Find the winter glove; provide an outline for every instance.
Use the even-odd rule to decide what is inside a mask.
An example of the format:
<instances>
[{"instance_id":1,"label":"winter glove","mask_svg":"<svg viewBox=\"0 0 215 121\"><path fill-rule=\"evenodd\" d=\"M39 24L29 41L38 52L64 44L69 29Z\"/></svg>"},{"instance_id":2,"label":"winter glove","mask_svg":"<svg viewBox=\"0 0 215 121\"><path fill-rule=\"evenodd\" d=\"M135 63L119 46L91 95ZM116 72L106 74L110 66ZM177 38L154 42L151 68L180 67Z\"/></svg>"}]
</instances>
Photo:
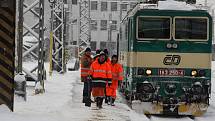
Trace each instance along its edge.
<instances>
[{"instance_id":1,"label":"winter glove","mask_svg":"<svg viewBox=\"0 0 215 121\"><path fill-rule=\"evenodd\" d=\"M92 80L92 77L91 76L87 76L87 80Z\"/></svg>"}]
</instances>

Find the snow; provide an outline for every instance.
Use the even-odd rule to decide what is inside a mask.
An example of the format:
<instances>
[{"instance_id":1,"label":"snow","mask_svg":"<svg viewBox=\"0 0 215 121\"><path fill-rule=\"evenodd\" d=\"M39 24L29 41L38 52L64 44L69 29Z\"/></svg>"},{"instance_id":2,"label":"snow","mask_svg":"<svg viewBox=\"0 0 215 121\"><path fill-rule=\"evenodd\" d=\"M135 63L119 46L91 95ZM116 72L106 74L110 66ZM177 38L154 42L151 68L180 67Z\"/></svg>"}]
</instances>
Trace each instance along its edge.
<instances>
[{"instance_id":1,"label":"snow","mask_svg":"<svg viewBox=\"0 0 215 121\"><path fill-rule=\"evenodd\" d=\"M16 82L20 82L20 83L24 81L25 81L25 77L24 74L20 74L22 73L18 74L14 77L14 79Z\"/></svg>"},{"instance_id":2,"label":"snow","mask_svg":"<svg viewBox=\"0 0 215 121\"><path fill-rule=\"evenodd\" d=\"M56 72L53 73L52 76L48 76L45 82L45 93L36 95L34 93L34 83L32 86L32 82L28 82L27 93L27 101L25 102L21 97L15 96L14 112L10 112L8 108L4 105L0 106L0 112L1 121L39 121L37 120L44 121L97 121L101 120L110 121L150 121L148 120L155 121L177 121L179 120L186 121L193 120L188 117L182 117L178 118L172 117L165 117L153 116L149 120L145 115L136 112L128 107L125 102L121 96L118 97L116 101L116 106L111 106L104 104L103 109L97 111L94 102L91 107L85 107L83 103L81 103L82 99L82 92L83 84L80 80L80 71L70 71L64 74L59 74ZM212 121L215 117L215 91L212 91L212 97L210 101L211 104L206 114L201 117L194 118L197 121ZM34 67L35 62L28 62L23 64L26 66L26 64L29 68ZM215 67L212 71L212 80L215 80ZM215 85L212 85L212 90L215 90ZM212 64L213 68L215 66L215 61ZM45 63L46 67L48 67L48 63Z\"/></svg>"},{"instance_id":3,"label":"snow","mask_svg":"<svg viewBox=\"0 0 215 121\"><path fill-rule=\"evenodd\" d=\"M23 44L26 46L32 47L34 45L38 42L37 38L33 36L24 36L23 39Z\"/></svg>"},{"instance_id":4,"label":"snow","mask_svg":"<svg viewBox=\"0 0 215 121\"><path fill-rule=\"evenodd\" d=\"M166 1L159 1L158 4L158 9L162 9L160 10L164 9L175 10L193 10L197 8L191 5L185 3L187 2L180 2L172 0L168 0Z\"/></svg>"},{"instance_id":5,"label":"snow","mask_svg":"<svg viewBox=\"0 0 215 121\"><path fill-rule=\"evenodd\" d=\"M39 121L37 120L44 121L94 121L98 120L115 121L150 121L145 115L136 112L132 110L125 104L123 99L119 95L119 97L116 101L116 106L112 107L105 104L101 110L96 110L95 104L92 104L92 107L85 107L83 103L81 103L82 99L82 93L83 83L80 82L80 71L70 71L64 74L59 74L56 72L53 73L52 76L48 76L45 82L45 93L36 95L34 93L34 86L28 81L27 94L27 101L25 102L21 97L15 96L14 112L10 112L8 108L4 105L0 105L0 116L2 121ZM201 117L195 118L196 121L206 121L204 120L212 121L215 117L215 92L212 91L212 97L210 102L211 104L206 114ZM152 116L150 120L155 121L175 121L179 120L186 121L193 120L188 117L182 117L178 118L172 117L164 117ZM33 69L35 62L28 62L23 65ZM212 72L212 79L215 80L215 69ZM212 90L215 90L215 85L212 85ZM215 61L212 64L213 68L215 65ZM45 63L46 67L48 67L48 63Z\"/></svg>"},{"instance_id":6,"label":"snow","mask_svg":"<svg viewBox=\"0 0 215 121\"><path fill-rule=\"evenodd\" d=\"M96 110L95 104L92 104L92 107L85 107L83 103L81 103L82 99L82 93L83 83L80 82L80 71L70 71L64 74L59 74L55 72L51 76L47 76L47 80L45 82L45 93L36 95L34 93L34 83L30 82L27 83L27 101L25 102L21 97L15 96L14 112L12 112L4 105L0 105L0 121L95 121L100 120L111 121L149 121L149 119L144 115L136 112L132 110L126 105L120 96L116 101L116 106L112 107L104 104L104 108L100 110ZM212 64L212 92L210 102L210 106L206 114L201 117L196 117L195 120L198 121L213 121L215 118L215 85L213 81L215 80L215 61ZM170 9L182 9L190 10L194 9L193 6L187 5L183 2L176 2L172 0L169 0L170 2L175 4L175 6L169 6L166 2L162 1L159 2L159 9L169 8ZM188 121L193 119L186 117L174 118L176 117L164 117L152 116L150 120L155 121ZM25 45L31 46L38 42L36 38L31 36L27 36L23 40ZM215 8L215 0L207 0L209 6L211 10ZM28 62L24 63L25 67L33 68L36 62ZM205 5L205 0L197 0L197 4ZM69 67L74 67L73 61L71 61ZM46 63L46 69L48 69L48 63Z\"/></svg>"},{"instance_id":7,"label":"snow","mask_svg":"<svg viewBox=\"0 0 215 121\"><path fill-rule=\"evenodd\" d=\"M82 102L82 92L83 84L80 80L80 71L70 71L64 74L59 74L56 72L53 73L52 76L48 76L45 82L45 93L36 95L34 93L34 82L28 82L27 93L27 101L25 102L21 97L15 96L14 112L10 112L8 108L4 105L0 106L0 112L1 121L39 121L37 120L44 121L92 121L98 120L129 121L149 121L143 114L138 114L130 109L124 102L121 97L116 100L116 106L110 106L104 103L103 109L97 111L94 102L91 107L85 107ZM28 62L23 64L28 67L29 69L33 68L36 62ZM46 67L48 67L48 63L45 63Z\"/></svg>"}]
</instances>

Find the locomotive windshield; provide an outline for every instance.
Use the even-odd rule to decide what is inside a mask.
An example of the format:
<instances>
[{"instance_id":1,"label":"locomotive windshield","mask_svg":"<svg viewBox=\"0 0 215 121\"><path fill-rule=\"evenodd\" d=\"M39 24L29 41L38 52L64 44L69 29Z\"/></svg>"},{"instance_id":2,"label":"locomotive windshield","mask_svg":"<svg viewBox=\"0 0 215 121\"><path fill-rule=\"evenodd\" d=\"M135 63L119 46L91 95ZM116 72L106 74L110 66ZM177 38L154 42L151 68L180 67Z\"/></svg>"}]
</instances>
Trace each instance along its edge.
<instances>
[{"instance_id":1,"label":"locomotive windshield","mask_svg":"<svg viewBox=\"0 0 215 121\"><path fill-rule=\"evenodd\" d=\"M170 39L170 24L171 20L169 16L169 18L155 17L138 17L138 21L137 28L138 29L137 38L140 40L156 40L161 39L165 40Z\"/></svg>"},{"instance_id":2,"label":"locomotive windshield","mask_svg":"<svg viewBox=\"0 0 215 121\"><path fill-rule=\"evenodd\" d=\"M178 40L192 40L207 41L208 33L207 35L208 31L208 19L206 18L175 18L175 39Z\"/></svg>"}]
</instances>

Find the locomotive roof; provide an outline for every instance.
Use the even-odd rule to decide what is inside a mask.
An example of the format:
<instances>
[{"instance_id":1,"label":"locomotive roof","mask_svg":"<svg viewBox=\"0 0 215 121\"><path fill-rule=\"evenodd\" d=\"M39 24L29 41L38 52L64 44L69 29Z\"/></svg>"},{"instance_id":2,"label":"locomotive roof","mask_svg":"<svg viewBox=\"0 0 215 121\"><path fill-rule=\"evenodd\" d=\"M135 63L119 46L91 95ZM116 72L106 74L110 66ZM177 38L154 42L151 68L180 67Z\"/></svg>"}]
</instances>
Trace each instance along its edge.
<instances>
[{"instance_id":1,"label":"locomotive roof","mask_svg":"<svg viewBox=\"0 0 215 121\"><path fill-rule=\"evenodd\" d=\"M158 4L147 4L143 3L137 4L135 8L128 12L127 16L124 18L131 16L132 16L138 12L136 11L144 10L148 10L146 9L151 10L173 10L186 11L201 10L205 11L207 9L204 9L204 7L200 5L193 5L187 4L184 2L180 2L172 0L168 0L166 1L159 1Z\"/></svg>"}]
</instances>

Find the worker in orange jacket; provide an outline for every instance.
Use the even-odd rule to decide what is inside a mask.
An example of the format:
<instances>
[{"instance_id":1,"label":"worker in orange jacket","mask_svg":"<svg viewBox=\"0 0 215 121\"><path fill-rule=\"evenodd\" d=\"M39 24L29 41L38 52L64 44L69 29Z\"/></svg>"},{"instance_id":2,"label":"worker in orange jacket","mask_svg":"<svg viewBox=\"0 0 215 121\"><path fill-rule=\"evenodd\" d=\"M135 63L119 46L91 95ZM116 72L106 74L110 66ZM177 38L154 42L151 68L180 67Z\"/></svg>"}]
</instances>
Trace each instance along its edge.
<instances>
[{"instance_id":1,"label":"worker in orange jacket","mask_svg":"<svg viewBox=\"0 0 215 121\"><path fill-rule=\"evenodd\" d=\"M103 50L106 56L105 60L111 67L111 59L109 58L109 54L108 49L105 49ZM108 103L108 98L106 94L106 86L105 88L105 103ZM108 81L107 80L106 85L108 85ZM109 82L110 83L113 83L111 82L113 81ZM111 84L109 84L109 85L110 85Z\"/></svg>"},{"instance_id":2,"label":"worker in orange jacket","mask_svg":"<svg viewBox=\"0 0 215 121\"><path fill-rule=\"evenodd\" d=\"M86 103L89 103L86 101L91 101L90 97L91 95L91 82L89 81L92 81L87 79L90 69L90 67L92 63L93 59L91 57L91 50L90 48L86 48L84 54L81 58L80 60L81 62L81 81L84 82L83 94L83 98L82 102L85 103L85 104L87 107Z\"/></svg>"},{"instance_id":3,"label":"worker in orange jacket","mask_svg":"<svg viewBox=\"0 0 215 121\"><path fill-rule=\"evenodd\" d=\"M106 85L106 94L108 98L108 104L113 106L116 104L114 104L116 97L116 91L118 87L118 82L123 80L123 69L121 65L121 64L118 63L118 59L117 55L113 55L111 59L111 63L112 79L112 83L109 87L109 85Z\"/></svg>"},{"instance_id":4,"label":"worker in orange jacket","mask_svg":"<svg viewBox=\"0 0 215 121\"><path fill-rule=\"evenodd\" d=\"M111 82L112 77L111 68L109 64L105 61L105 53L102 51L101 51L99 56L98 59L95 60L92 64L90 68L90 72L89 75L91 76L92 80L92 94L94 97L96 102L96 106L99 108L102 108L103 98L104 100L105 94L105 90L104 90L106 86L106 81L110 81Z\"/></svg>"}]
</instances>

